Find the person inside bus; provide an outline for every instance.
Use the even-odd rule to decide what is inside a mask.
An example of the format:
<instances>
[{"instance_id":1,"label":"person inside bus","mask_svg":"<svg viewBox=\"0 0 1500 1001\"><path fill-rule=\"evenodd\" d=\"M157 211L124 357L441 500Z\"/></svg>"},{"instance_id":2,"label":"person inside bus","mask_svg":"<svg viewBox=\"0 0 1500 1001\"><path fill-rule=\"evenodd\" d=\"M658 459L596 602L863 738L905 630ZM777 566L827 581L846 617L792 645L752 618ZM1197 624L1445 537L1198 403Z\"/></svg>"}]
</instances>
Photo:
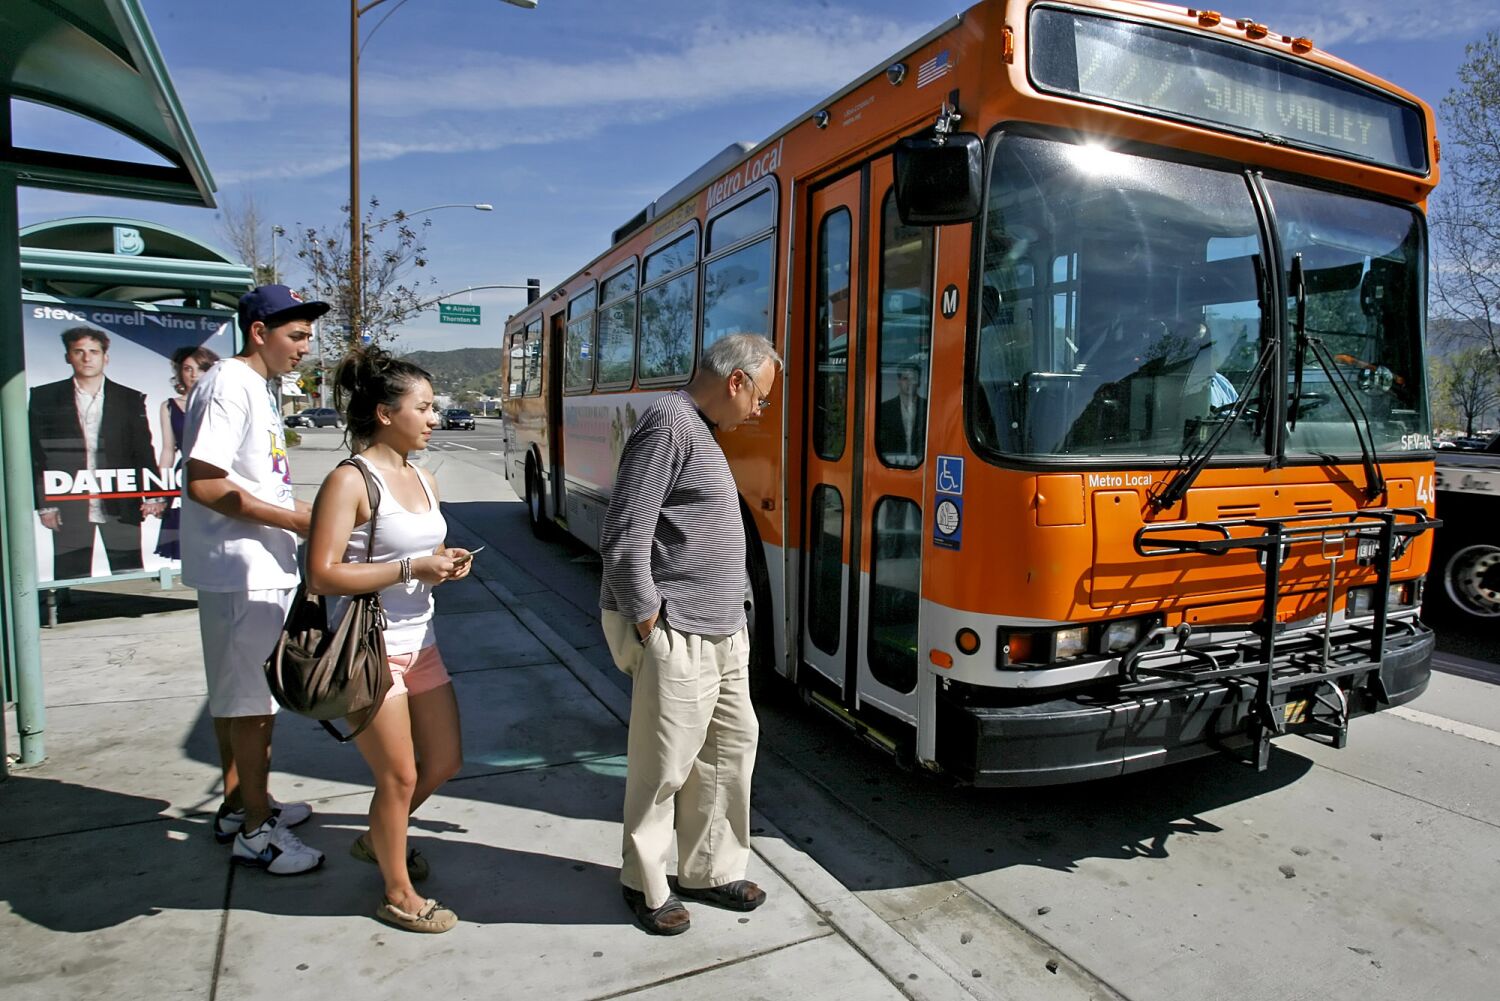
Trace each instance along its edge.
<instances>
[{"instance_id":1,"label":"person inside bus","mask_svg":"<svg viewBox=\"0 0 1500 1001\"><path fill-rule=\"evenodd\" d=\"M691 918L680 896L741 912L763 904L766 892L744 877L750 856L749 803L759 725L749 695L749 640L745 604L746 538L735 479L714 434L731 431L764 410L781 361L770 342L758 335L733 333L704 350L698 374L687 387L661 396L643 411L624 447L601 534L601 623L615 664L633 678L627 752L621 875L623 897L639 924L651 934L674 935L687 931ZM666 873L675 835L679 860L675 894Z\"/></svg>"},{"instance_id":2,"label":"person inside bus","mask_svg":"<svg viewBox=\"0 0 1500 1001\"><path fill-rule=\"evenodd\" d=\"M917 391L922 369L916 364L908 362L898 366L896 374L897 393L880 404L877 422L877 449L883 458L905 464L912 464L924 451L926 433L927 399Z\"/></svg>"},{"instance_id":3,"label":"person inside bus","mask_svg":"<svg viewBox=\"0 0 1500 1001\"><path fill-rule=\"evenodd\" d=\"M1187 324L1189 344L1193 354L1184 389L1185 396L1190 400L1206 394L1207 414L1215 414L1237 402L1239 395L1232 381L1220 371L1228 353L1229 344L1220 344L1212 335L1207 324L1200 320Z\"/></svg>"}]
</instances>

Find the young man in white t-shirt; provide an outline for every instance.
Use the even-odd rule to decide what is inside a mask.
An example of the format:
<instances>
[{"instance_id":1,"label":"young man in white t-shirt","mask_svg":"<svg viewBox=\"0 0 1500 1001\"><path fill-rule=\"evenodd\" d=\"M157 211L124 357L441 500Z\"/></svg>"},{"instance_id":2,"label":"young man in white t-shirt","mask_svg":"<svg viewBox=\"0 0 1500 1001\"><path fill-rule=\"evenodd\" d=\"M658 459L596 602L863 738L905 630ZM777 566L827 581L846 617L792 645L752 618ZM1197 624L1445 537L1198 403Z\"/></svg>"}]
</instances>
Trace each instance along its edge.
<instances>
[{"instance_id":1,"label":"young man in white t-shirt","mask_svg":"<svg viewBox=\"0 0 1500 1001\"><path fill-rule=\"evenodd\" d=\"M294 370L309 350L313 320L329 311L325 303L305 301L284 285L266 285L240 299L238 321L245 341L241 354L210 367L188 397L182 449L186 476L181 521L182 576L184 584L198 589L200 625L209 698L223 768L225 798L213 822L216 840L233 843L233 860L284 876L310 871L323 864L323 854L303 844L288 828L308 819L312 810L304 803L275 803L267 789L275 706L262 667L275 646L300 579L296 559L297 536L309 532L310 504L295 500L276 388L281 376Z\"/></svg>"}]
</instances>

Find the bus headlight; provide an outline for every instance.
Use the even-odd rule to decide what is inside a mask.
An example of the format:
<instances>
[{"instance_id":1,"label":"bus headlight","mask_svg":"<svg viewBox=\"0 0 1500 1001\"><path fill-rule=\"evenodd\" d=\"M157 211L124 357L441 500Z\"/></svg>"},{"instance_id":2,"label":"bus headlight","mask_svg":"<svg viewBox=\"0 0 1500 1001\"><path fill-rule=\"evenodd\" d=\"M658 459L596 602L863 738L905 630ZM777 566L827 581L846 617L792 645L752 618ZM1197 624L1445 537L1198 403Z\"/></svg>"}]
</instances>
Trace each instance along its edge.
<instances>
[{"instance_id":1,"label":"bus headlight","mask_svg":"<svg viewBox=\"0 0 1500 1001\"><path fill-rule=\"evenodd\" d=\"M1144 624L1142 620L1134 619L1108 623L1103 629L1103 650L1107 653L1119 653L1125 651L1138 642L1142 634Z\"/></svg>"},{"instance_id":2,"label":"bus headlight","mask_svg":"<svg viewBox=\"0 0 1500 1001\"><path fill-rule=\"evenodd\" d=\"M1089 629L1086 625L1077 628L1060 629L1055 634L1055 660L1070 660L1084 655L1088 650Z\"/></svg>"},{"instance_id":3,"label":"bus headlight","mask_svg":"<svg viewBox=\"0 0 1500 1001\"><path fill-rule=\"evenodd\" d=\"M1386 606L1389 611L1401 610L1414 607L1420 601L1421 581L1392 582L1388 588ZM1376 587L1361 587L1349 589L1346 605L1346 616L1352 618L1373 614L1374 610Z\"/></svg>"}]
</instances>

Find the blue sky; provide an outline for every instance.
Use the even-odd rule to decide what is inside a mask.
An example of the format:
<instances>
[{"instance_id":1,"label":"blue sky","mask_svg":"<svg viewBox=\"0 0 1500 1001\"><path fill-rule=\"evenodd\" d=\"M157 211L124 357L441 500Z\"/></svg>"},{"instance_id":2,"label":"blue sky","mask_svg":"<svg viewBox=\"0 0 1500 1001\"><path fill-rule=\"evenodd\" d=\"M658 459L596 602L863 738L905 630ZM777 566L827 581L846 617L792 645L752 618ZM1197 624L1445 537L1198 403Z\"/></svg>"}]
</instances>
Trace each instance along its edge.
<instances>
[{"instance_id":1,"label":"blue sky","mask_svg":"<svg viewBox=\"0 0 1500 1001\"><path fill-rule=\"evenodd\" d=\"M391 212L450 202L492 202L494 212L447 210L433 213L426 234L430 275L439 291L539 277L546 290L605 248L611 231L731 141L758 141L963 7L954 0L545 0L530 12L493 0L389 0L360 21L367 40L361 64L362 193ZM339 0L142 1L224 203L251 193L270 221L287 227L336 225L348 193L348 5ZM1465 44L1500 26L1500 5L1491 0L1448 0L1438 16L1422 16L1408 0L1246 0L1225 16L1253 16L1280 33L1300 35L1436 105L1455 84ZM154 220L222 246L216 212L21 189L22 225L71 215L114 214ZM464 299L484 306L482 327L441 325L431 311L400 331L407 350L499 345L504 318L524 304L524 292L488 291ZM65 115L17 106L15 130L19 144L140 157L130 143L82 127Z\"/></svg>"}]
</instances>

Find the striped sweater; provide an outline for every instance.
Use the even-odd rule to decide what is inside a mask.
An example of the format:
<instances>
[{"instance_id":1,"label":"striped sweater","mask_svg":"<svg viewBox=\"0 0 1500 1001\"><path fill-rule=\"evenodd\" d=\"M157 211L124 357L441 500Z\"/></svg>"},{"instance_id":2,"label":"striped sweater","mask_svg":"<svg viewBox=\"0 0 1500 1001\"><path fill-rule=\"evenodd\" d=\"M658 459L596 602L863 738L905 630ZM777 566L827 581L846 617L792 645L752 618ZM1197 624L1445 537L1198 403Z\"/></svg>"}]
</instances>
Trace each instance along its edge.
<instances>
[{"instance_id":1,"label":"striped sweater","mask_svg":"<svg viewBox=\"0 0 1500 1001\"><path fill-rule=\"evenodd\" d=\"M659 610L675 630L705 635L734 635L745 625L745 539L734 478L708 422L687 394L679 391L663 395L643 412L622 451L613 494L603 523L600 548L603 565L600 606L614 612L641 623Z\"/></svg>"}]
</instances>

